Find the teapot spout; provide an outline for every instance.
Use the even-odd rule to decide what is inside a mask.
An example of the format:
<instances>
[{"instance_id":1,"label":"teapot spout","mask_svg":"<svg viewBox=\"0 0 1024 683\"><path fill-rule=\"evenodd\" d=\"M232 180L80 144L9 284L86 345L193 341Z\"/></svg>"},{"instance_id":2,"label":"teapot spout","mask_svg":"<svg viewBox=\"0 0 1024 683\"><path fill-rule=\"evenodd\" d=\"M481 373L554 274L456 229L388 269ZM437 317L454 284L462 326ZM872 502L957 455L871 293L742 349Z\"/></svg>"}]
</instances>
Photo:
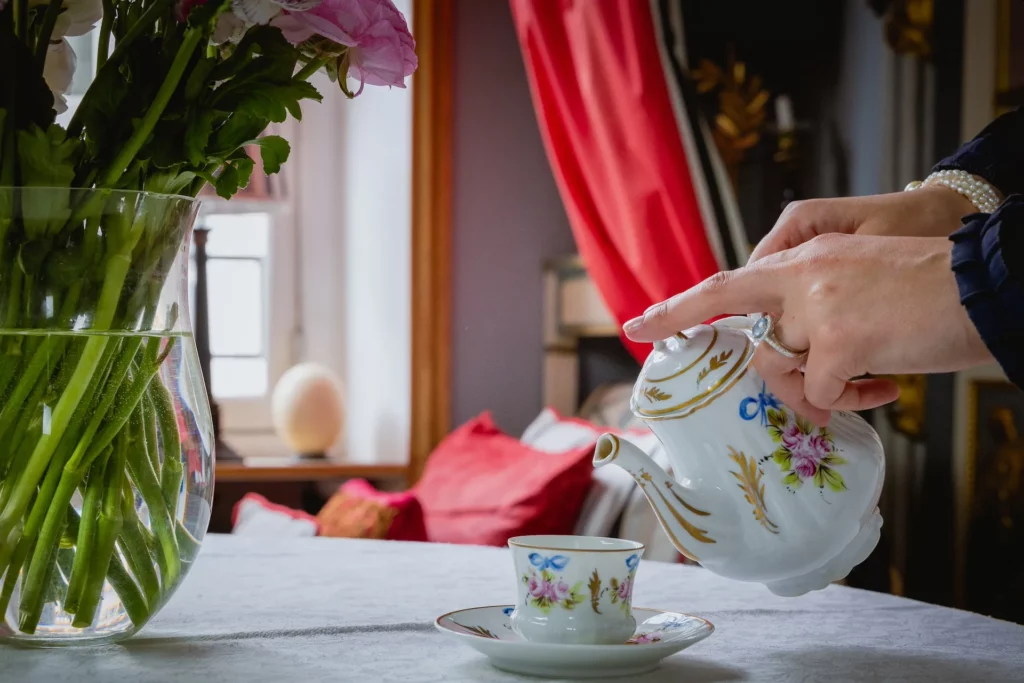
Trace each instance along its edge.
<instances>
[{"instance_id":1,"label":"teapot spout","mask_svg":"<svg viewBox=\"0 0 1024 683\"><path fill-rule=\"evenodd\" d=\"M711 516L711 512L699 508L694 503L700 503L700 495L678 483L648 455L636 446L614 434L605 433L598 441L593 460L594 467L598 468L612 464L620 467L632 475L648 500L662 527L677 550L689 559L698 562L706 549L717 542L704 527ZM681 539L686 539L685 545Z\"/></svg>"}]
</instances>

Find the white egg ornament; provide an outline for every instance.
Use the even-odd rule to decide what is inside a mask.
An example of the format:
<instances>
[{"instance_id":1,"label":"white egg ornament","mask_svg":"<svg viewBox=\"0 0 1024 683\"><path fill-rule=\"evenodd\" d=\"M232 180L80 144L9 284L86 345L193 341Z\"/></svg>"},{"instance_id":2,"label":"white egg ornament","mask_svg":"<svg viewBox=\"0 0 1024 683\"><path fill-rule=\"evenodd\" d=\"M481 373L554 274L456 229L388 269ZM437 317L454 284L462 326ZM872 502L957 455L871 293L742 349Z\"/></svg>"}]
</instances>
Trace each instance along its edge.
<instances>
[{"instance_id":1,"label":"white egg ornament","mask_svg":"<svg viewBox=\"0 0 1024 683\"><path fill-rule=\"evenodd\" d=\"M273 424L277 434L291 450L300 455L323 455L335 442L344 428L344 404L340 381L330 369L315 363L300 363L287 370L276 384L272 397L271 407Z\"/></svg>"}]
</instances>

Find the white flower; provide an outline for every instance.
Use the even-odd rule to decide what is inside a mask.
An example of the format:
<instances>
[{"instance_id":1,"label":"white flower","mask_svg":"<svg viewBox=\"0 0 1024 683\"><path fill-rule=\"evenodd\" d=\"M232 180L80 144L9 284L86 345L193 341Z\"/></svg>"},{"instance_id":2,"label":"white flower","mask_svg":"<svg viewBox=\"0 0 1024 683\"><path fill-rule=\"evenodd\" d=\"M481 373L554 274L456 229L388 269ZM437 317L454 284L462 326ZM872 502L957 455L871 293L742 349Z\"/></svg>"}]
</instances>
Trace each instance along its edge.
<instances>
[{"instance_id":1,"label":"white flower","mask_svg":"<svg viewBox=\"0 0 1024 683\"><path fill-rule=\"evenodd\" d=\"M64 94L71 85L77 61L77 57L69 43L63 39L56 43L52 43L48 49L43 72L44 79L54 96L54 109L58 114L63 113L68 109Z\"/></svg>"},{"instance_id":2,"label":"white flower","mask_svg":"<svg viewBox=\"0 0 1024 683\"><path fill-rule=\"evenodd\" d=\"M257 24L267 24L284 9L294 12L306 11L319 5L323 0L233 0L232 7L234 14L248 25Z\"/></svg>"},{"instance_id":3,"label":"white flower","mask_svg":"<svg viewBox=\"0 0 1024 683\"><path fill-rule=\"evenodd\" d=\"M102 17L103 11L102 0L63 0L63 9L56 22L51 38L55 40L67 36L80 36L90 32ZM44 11L50 0L30 0L29 7L39 7L39 11Z\"/></svg>"},{"instance_id":4,"label":"white flower","mask_svg":"<svg viewBox=\"0 0 1024 683\"><path fill-rule=\"evenodd\" d=\"M224 12L220 15L212 37L214 44L221 44L229 42L237 43L244 36L247 26L245 22L233 13Z\"/></svg>"}]
</instances>

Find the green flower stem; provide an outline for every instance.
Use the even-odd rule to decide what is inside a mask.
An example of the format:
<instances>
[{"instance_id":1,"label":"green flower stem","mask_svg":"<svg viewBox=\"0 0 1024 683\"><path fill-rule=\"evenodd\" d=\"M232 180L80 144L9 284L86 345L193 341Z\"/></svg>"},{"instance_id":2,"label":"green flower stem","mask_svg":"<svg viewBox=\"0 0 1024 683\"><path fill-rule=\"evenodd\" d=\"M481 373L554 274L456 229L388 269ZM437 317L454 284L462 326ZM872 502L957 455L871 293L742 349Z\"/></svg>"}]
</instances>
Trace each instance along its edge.
<instances>
[{"instance_id":1,"label":"green flower stem","mask_svg":"<svg viewBox=\"0 0 1024 683\"><path fill-rule=\"evenodd\" d=\"M50 433L40 437L28 464L10 500L0 513L0 538L7 537L17 520L21 518L40 479L54 451L61 440L72 416L88 389L110 338L102 337L89 337L70 381L52 413ZM112 255L108 260L104 281L93 322L96 329L108 329L116 311L121 289L131 264L130 257L122 254ZM125 246L129 255L138 239L138 233L133 231L134 242L131 238Z\"/></svg>"},{"instance_id":2,"label":"green flower stem","mask_svg":"<svg viewBox=\"0 0 1024 683\"><path fill-rule=\"evenodd\" d=\"M50 0L43 18L43 22L38 35L34 57L38 69L42 71L44 66L52 32L62 9L62 0Z\"/></svg>"},{"instance_id":3,"label":"green flower stem","mask_svg":"<svg viewBox=\"0 0 1024 683\"><path fill-rule=\"evenodd\" d=\"M160 487L171 517L176 517L183 469L181 446L172 398L163 383L153 382L149 388L159 426L163 459L160 475Z\"/></svg>"},{"instance_id":4,"label":"green flower stem","mask_svg":"<svg viewBox=\"0 0 1024 683\"><path fill-rule=\"evenodd\" d=\"M136 409L151 380L166 356L166 353L155 359L152 363L144 362L138 369L135 376L128 385L122 386L119 392L118 410L108 418L103 429L93 440L85 457L86 461L91 461L98 455L98 451L106 447L122 429ZM168 344L168 354L175 342L172 338ZM80 449L85 443L79 443Z\"/></svg>"},{"instance_id":5,"label":"green flower stem","mask_svg":"<svg viewBox=\"0 0 1024 683\"><path fill-rule=\"evenodd\" d=\"M65 610L72 613L77 612L79 603L91 566L91 556L97 544L97 530L100 508L104 497L105 477L104 475L109 457L109 450L106 456L101 456L92 464L88 475L82 507L82 519L75 545L76 550L64 606Z\"/></svg>"},{"instance_id":6,"label":"green flower stem","mask_svg":"<svg viewBox=\"0 0 1024 683\"><path fill-rule=\"evenodd\" d=\"M128 472L133 482L149 509L151 525L159 546L158 559L162 573L162 584L165 590L169 590L175 583L180 573L181 560L174 527L158 481L147 456L143 449L131 449L128 455ZM139 410L132 414L133 423L142 423ZM137 424L133 426L133 433L136 427L142 427Z\"/></svg>"},{"instance_id":7,"label":"green flower stem","mask_svg":"<svg viewBox=\"0 0 1024 683\"><path fill-rule=\"evenodd\" d=\"M103 485L103 499L99 514L95 542L88 572L88 580L82 590L72 626L84 629L93 623L102 595L102 590L113 556L116 541L123 527L122 504L122 492L128 445L128 435L122 432L114 445L114 454L108 459Z\"/></svg>"},{"instance_id":8,"label":"green flower stem","mask_svg":"<svg viewBox=\"0 0 1024 683\"><path fill-rule=\"evenodd\" d=\"M330 56L324 56L309 60L300 71L296 73L294 78L297 80L305 81L327 64L331 58Z\"/></svg>"},{"instance_id":9,"label":"green flower stem","mask_svg":"<svg viewBox=\"0 0 1024 683\"><path fill-rule=\"evenodd\" d=\"M22 536L14 552L5 577L2 589L0 593L0 615L6 614L13 591L14 587L17 582L20 575L20 569L32 549L33 544L28 538Z\"/></svg>"},{"instance_id":10,"label":"green flower stem","mask_svg":"<svg viewBox=\"0 0 1024 683\"><path fill-rule=\"evenodd\" d=\"M41 383L23 403L20 418L7 443L3 459L4 461L3 490L0 494L0 508L4 505L12 494L18 478L22 471L41 432L42 418L40 414L31 414L38 410L39 404L45 390L45 384Z\"/></svg>"},{"instance_id":11,"label":"green flower stem","mask_svg":"<svg viewBox=\"0 0 1024 683\"><path fill-rule=\"evenodd\" d=\"M165 79L155 96L140 124L136 127L133 134L120 150L117 156L100 178L98 185L109 187L114 186L131 163L151 134L175 92L194 53L204 36L204 31L199 28L187 28L185 36Z\"/></svg>"},{"instance_id":12,"label":"green flower stem","mask_svg":"<svg viewBox=\"0 0 1024 683\"><path fill-rule=\"evenodd\" d=\"M38 533L47 513L48 507L61 476L64 461L56 455L47 472L23 529L15 551L9 564L0 560L0 567L7 566L7 574L0 597L0 615L5 613L18 576L26 560L32 551ZM0 548L0 554L14 544L8 543ZM75 533L76 538L78 528L76 524Z\"/></svg>"},{"instance_id":13,"label":"green flower stem","mask_svg":"<svg viewBox=\"0 0 1024 683\"><path fill-rule=\"evenodd\" d=\"M111 560L107 573L107 579L120 598L133 625L136 630L142 627L148 620L152 612L136 584L126 568L119 562L116 554Z\"/></svg>"},{"instance_id":14,"label":"green flower stem","mask_svg":"<svg viewBox=\"0 0 1024 683\"><path fill-rule=\"evenodd\" d=\"M103 67L107 60L109 52L109 42L115 14L114 6L112 0L103 0L102 5L103 9L102 18L100 26L96 59L96 73Z\"/></svg>"},{"instance_id":15,"label":"green flower stem","mask_svg":"<svg viewBox=\"0 0 1024 683\"><path fill-rule=\"evenodd\" d=\"M31 358L27 367L20 377L17 384L0 411L0 443L4 443L4 438L19 409L23 404L27 395L36 385L40 374L47 365L55 366L54 359L62 357L68 338L55 336L47 336ZM60 312L61 319L69 319L77 307L81 292L81 281L72 284Z\"/></svg>"},{"instance_id":16,"label":"green flower stem","mask_svg":"<svg viewBox=\"0 0 1024 683\"><path fill-rule=\"evenodd\" d=\"M11 268L13 272L11 282L8 286L8 300L5 313L4 326L7 329L17 329L18 325L18 314L20 310L20 303L21 291L24 278L24 274L22 270L16 263L12 263Z\"/></svg>"},{"instance_id":17,"label":"green flower stem","mask_svg":"<svg viewBox=\"0 0 1024 683\"><path fill-rule=\"evenodd\" d=\"M149 619L151 612L130 574L115 554L107 570L107 579L119 596L135 629L141 628ZM66 514L68 532L76 536L80 521L79 516L72 506L68 504Z\"/></svg>"},{"instance_id":18,"label":"green flower stem","mask_svg":"<svg viewBox=\"0 0 1024 683\"><path fill-rule=\"evenodd\" d=\"M139 20L133 24L120 40L118 40L112 53L102 62L98 61L97 71L106 62L117 64L129 46L157 20L166 7L170 6L173 0L163 0L153 4ZM68 137L78 137L81 131L82 125L79 114L86 109L92 91L89 90L73 116L68 128ZM104 9L104 21L108 15L113 16ZM104 51L99 54L106 54Z\"/></svg>"},{"instance_id":19,"label":"green flower stem","mask_svg":"<svg viewBox=\"0 0 1024 683\"><path fill-rule=\"evenodd\" d=\"M117 397L123 393L119 388L141 343L141 338L129 338L125 343L122 352L110 374L108 383L90 422L67 463L63 465L59 482L53 495L47 500L40 493L35 504L46 510L42 528L30 561L29 571L22 588L22 605L26 600L26 594L37 600L41 597L41 585L36 584L43 575L44 568L40 566L46 562L50 550L59 543L63 520L61 511L65 509L95 458L101 453L95 452L90 447L103 419ZM123 413L126 408L123 403L119 403L118 412L110 418L116 420L118 414ZM130 412L134 408L133 404L126 409ZM58 462L50 466L59 466Z\"/></svg>"},{"instance_id":20,"label":"green flower stem","mask_svg":"<svg viewBox=\"0 0 1024 683\"><path fill-rule=\"evenodd\" d=\"M184 526L180 521L177 521L175 527L175 534L179 548L181 557L187 558L190 563L197 555L200 547L200 543Z\"/></svg>"},{"instance_id":21,"label":"green flower stem","mask_svg":"<svg viewBox=\"0 0 1024 683\"><path fill-rule=\"evenodd\" d=\"M51 499L59 481L64 464L69 455L72 445L79 437L83 426L84 416L89 413L93 397L89 396L80 407L67 431L67 438L56 450L27 520L20 540L9 566L7 562L13 546L13 540L0 545L0 572L7 566L9 578L18 574L30 551L45 517ZM103 362L103 369L100 375L101 382L93 387L97 392L109 374L113 360L113 354L108 352L108 357ZM12 474L8 479L14 483L15 478ZM9 591L6 583L3 591Z\"/></svg>"},{"instance_id":22,"label":"green flower stem","mask_svg":"<svg viewBox=\"0 0 1024 683\"><path fill-rule=\"evenodd\" d=\"M54 546L47 554L46 561L41 564L37 582L39 586L39 597L27 602L23 593L19 611L19 628L24 632L30 634L34 633L42 611L44 595L44 589L49 585L51 576L55 569L58 547ZM35 605L39 606L33 611L26 611L26 608Z\"/></svg>"},{"instance_id":23,"label":"green flower stem","mask_svg":"<svg viewBox=\"0 0 1024 683\"><path fill-rule=\"evenodd\" d=\"M15 32L17 36L23 39L27 37L28 19L28 0L12 0L13 7Z\"/></svg>"},{"instance_id":24,"label":"green flower stem","mask_svg":"<svg viewBox=\"0 0 1024 683\"><path fill-rule=\"evenodd\" d=\"M155 471L159 471L160 466L159 457L159 448L157 440L157 431L155 409L151 396L153 385L160 382L151 383L140 403L140 409L142 413L143 431L138 437L143 443L149 457L151 465Z\"/></svg>"},{"instance_id":25,"label":"green flower stem","mask_svg":"<svg viewBox=\"0 0 1024 683\"><path fill-rule=\"evenodd\" d=\"M138 516L133 503L135 494L131 487L126 487L123 498L123 512L124 522L119 543L128 561L128 566L140 585L147 603L151 608L155 608L160 598L160 584L153 562L153 557L144 526Z\"/></svg>"}]
</instances>

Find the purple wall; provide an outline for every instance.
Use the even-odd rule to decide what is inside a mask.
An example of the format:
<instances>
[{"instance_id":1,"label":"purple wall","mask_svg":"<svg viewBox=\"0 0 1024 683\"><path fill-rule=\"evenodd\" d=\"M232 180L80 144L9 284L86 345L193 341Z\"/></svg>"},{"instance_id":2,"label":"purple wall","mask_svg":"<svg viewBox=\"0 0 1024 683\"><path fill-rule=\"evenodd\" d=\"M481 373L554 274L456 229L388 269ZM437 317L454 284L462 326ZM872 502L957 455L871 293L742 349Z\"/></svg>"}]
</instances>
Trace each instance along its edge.
<instances>
[{"instance_id":1,"label":"purple wall","mask_svg":"<svg viewBox=\"0 0 1024 683\"><path fill-rule=\"evenodd\" d=\"M575 253L576 249L540 137L509 6L505 0L455 0L455 36L453 242L453 328L452 333L453 427L486 410L492 410L499 425L516 437L542 409L542 265L545 260Z\"/></svg>"}]
</instances>

